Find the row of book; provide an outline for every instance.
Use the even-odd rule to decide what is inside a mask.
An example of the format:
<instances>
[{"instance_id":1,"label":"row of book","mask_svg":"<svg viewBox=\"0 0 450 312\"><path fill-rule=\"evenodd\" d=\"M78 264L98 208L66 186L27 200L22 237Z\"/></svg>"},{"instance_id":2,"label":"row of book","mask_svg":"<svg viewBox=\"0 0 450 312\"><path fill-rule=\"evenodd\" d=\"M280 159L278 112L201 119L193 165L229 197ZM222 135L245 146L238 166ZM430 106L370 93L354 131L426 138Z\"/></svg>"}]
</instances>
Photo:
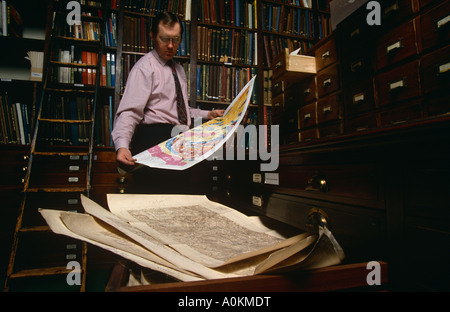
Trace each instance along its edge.
<instances>
[{"instance_id":1,"label":"row of book","mask_svg":"<svg viewBox=\"0 0 450 312\"><path fill-rule=\"evenodd\" d=\"M77 96L63 96L50 94L48 101L49 105L43 106L41 114L41 118L45 119L66 120L92 121L93 98ZM41 122L39 128L41 143L48 145L85 145L89 143L91 124L87 122L81 123Z\"/></svg>"},{"instance_id":2,"label":"row of book","mask_svg":"<svg viewBox=\"0 0 450 312\"><path fill-rule=\"evenodd\" d=\"M255 76L257 72L257 68L240 68L221 65L214 65L202 64L197 66L197 88L196 90L197 100L214 101L230 103L253 76ZM255 83L250 104L256 104L257 87Z\"/></svg>"},{"instance_id":3,"label":"row of book","mask_svg":"<svg viewBox=\"0 0 450 312\"><path fill-rule=\"evenodd\" d=\"M30 107L26 103L10 102L7 93L0 95L0 143L7 144L23 144L21 145L29 144L31 140L32 127L32 123Z\"/></svg>"},{"instance_id":4,"label":"row of book","mask_svg":"<svg viewBox=\"0 0 450 312\"><path fill-rule=\"evenodd\" d=\"M314 38L314 13L308 9L295 8L277 5L270 3L263 3L263 29L269 31L277 32L310 38Z\"/></svg>"},{"instance_id":5,"label":"row of book","mask_svg":"<svg viewBox=\"0 0 450 312\"><path fill-rule=\"evenodd\" d=\"M312 1L314 0L276 0L271 2L276 2L284 4L305 8L312 8Z\"/></svg>"},{"instance_id":6,"label":"row of book","mask_svg":"<svg viewBox=\"0 0 450 312\"><path fill-rule=\"evenodd\" d=\"M23 31L23 21L21 16L17 9L13 5L9 3L5 0L0 0L0 36L8 36L10 35L16 37L22 37Z\"/></svg>"},{"instance_id":7,"label":"row of book","mask_svg":"<svg viewBox=\"0 0 450 312\"><path fill-rule=\"evenodd\" d=\"M126 52L133 52L146 53L153 49L154 44L150 36L152 22L152 18L149 18L141 16L124 15L122 50ZM190 56L190 38L191 26L190 22L182 21L183 30L182 39L178 48L177 55L180 56Z\"/></svg>"},{"instance_id":8,"label":"row of book","mask_svg":"<svg viewBox=\"0 0 450 312\"><path fill-rule=\"evenodd\" d=\"M232 64L257 65L257 36L255 32L244 30L224 28L217 29L204 26L197 26L197 59L199 60L220 62Z\"/></svg>"},{"instance_id":9,"label":"row of book","mask_svg":"<svg viewBox=\"0 0 450 312\"><path fill-rule=\"evenodd\" d=\"M96 76L97 70L94 68L66 67L62 66L57 68L53 73L53 82L62 83L66 83L88 85L94 85L96 82ZM59 50L59 62L69 64L73 64L96 65L98 61L98 54L95 52L86 51L72 45L70 50ZM113 87L115 86L115 67L116 69L115 53L107 53L102 55L102 68L100 80L100 86Z\"/></svg>"},{"instance_id":10,"label":"row of book","mask_svg":"<svg viewBox=\"0 0 450 312\"><path fill-rule=\"evenodd\" d=\"M81 23L77 25L78 24L71 25L67 23L61 23L61 27L57 27L56 34L58 36L71 38L89 40L96 41L100 40L101 34L101 30L100 26L98 22L85 21L81 21Z\"/></svg>"},{"instance_id":11,"label":"row of book","mask_svg":"<svg viewBox=\"0 0 450 312\"><path fill-rule=\"evenodd\" d=\"M111 16L107 18L105 33L105 45L109 47L117 47L117 16L115 13L111 13Z\"/></svg>"},{"instance_id":12,"label":"row of book","mask_svg":"<svg viewBox=\"0 0 450 312\"><path fill-rule=\"evenodd\" d=\"M42 121L39 127L40 135L40 144L49 145L70 145L77 146L89 144L89 139L91 135L92 117L94 102L92 98L79 96L67 96L49 95L49 101L50 105L44 106L41 115L41 119L66 120L72 120L85 121L77 123L49 122ZM113 146L110 135L113 124L113 109L112 96L109 96L106 102L98 104L96 115L96 125L94 129L94 138L96 146L105 146L109 147Z\"/></svg>"},{"instance_id":13,"label":"row of book","mask_svg":"<svg viewBox=\"0 0 450 312\"><path fill-rule=\"evenodd\" d=\"M171 12L177 14L185 20L190 20L191 10L191 0L116 0L118 9L119 1L123 2L123 6L126 11L130 11L155 16L160 12L166 11Z\"/></svg>"},{"instance_id":14,"label":"row of book","mask_svg":"<svg viewBox=\"0 0 450 312\"><path fill-rule=\"evenodd\" d=\"M249 28L253 29L257 29L257 21L256 0L201 0L197 2L198 8L198 22L224 25Z\"/></svg>"}]
</instances>

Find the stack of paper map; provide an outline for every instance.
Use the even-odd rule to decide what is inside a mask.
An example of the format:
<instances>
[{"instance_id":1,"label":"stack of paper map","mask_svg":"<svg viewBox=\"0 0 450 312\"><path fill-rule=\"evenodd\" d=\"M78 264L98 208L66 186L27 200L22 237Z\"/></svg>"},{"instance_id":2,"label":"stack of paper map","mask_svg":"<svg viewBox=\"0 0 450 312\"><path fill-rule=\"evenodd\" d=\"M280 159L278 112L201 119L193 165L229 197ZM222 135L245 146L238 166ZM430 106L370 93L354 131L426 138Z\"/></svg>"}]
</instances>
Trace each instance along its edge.
<instances>
[{"instance_id":1,"label":"stack of paper map","mask_svg":"<svg viewBox=\"0 0 450 312\"><path fill-rule=\"evenodd\" d=\"M180 281L190 281L234 277L293 270L318 268L338 264L344 259L344 253L327 227L319 227L317 234L303 233L290 237L284 237L274 230L264 225L260 218L248 216L228 207L209 200L203 195L152 195L130 194L108 194L108 210L81 194L81 201L86 213L77 213L46 209L39 210L53 232L81 240L108 250L134 262L143 267L169 275Z\"/></svg>"}]
</instances>

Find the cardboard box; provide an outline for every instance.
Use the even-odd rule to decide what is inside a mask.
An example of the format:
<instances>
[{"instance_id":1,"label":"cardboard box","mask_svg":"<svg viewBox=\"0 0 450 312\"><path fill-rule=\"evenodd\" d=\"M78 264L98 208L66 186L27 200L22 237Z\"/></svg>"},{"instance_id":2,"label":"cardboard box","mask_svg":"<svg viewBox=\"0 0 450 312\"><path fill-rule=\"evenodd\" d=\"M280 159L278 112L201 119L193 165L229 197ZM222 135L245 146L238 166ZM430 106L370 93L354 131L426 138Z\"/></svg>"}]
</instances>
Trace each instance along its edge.
<instances>
[{"instance_id":1,"label":"cardboard box","mask_svg":"<svg viewBox=\"0 0 450 312\"><path fill-rule=\"evenodd\" d=\"M31 67L31 73L30 80L33 81L42 81L43 77L43 68L41 68Z\"/></svg>"}]
</instances>

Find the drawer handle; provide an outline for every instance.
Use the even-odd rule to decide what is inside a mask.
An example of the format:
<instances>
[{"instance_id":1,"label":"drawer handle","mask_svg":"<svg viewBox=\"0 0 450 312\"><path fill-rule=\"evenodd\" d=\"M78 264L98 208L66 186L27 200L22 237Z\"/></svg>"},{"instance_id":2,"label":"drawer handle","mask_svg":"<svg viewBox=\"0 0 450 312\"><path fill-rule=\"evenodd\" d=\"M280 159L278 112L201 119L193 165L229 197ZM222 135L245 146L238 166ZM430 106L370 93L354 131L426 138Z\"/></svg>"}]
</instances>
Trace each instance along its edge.
<instances>
[{"instance_id":1,"label":"drawer handle","mask_svg":"<svg viewBox=\"0 0 450 312\"><path fill-rule=\"evenodd\" d=\"M117 182L122 184L127 182L127 178L124 176L120 176L122 177L117 178Z\"/></svg>"},{"instance_id":2,"label":"drawer handle","mask_svg":"<svg viewBox=\"0 0 450 312\"><path fill-rule=\"evenodd\" d=\"M304 90L304 95L308 95L312 93L311 92L310 88L308 88Z\"/></svg>"},{"instance_id":3,"label":"drawer handle","mask_svg":"<svg viewBox=\"0 0 450 312\"><path fill-rule=\"evenodd\" d=\"M308 231L314 233L318 233L319 227L328 227L328 217L326 213L322 210L318 208L314 207L309 211L307 219L306 224Z\"/></svg>"},{"instance_id":4,"label":"drawer handle","mask_svg":"<svg viewBox=\"0 0 450 312\"><path fill-rule=\"evenodd\" d=\"M402 43L402 39L401 39L391 44L386 47L386 53L389 54L395 52L397 50L402 48L403 47Z\"/></svg>"},{"instance_id":5,"label":"drawer handle","mask_svg":"<svg viewBox=\"0 0 450 312\"><path fill-rule=\"evenodd\" d=\"M450 62L443 64L438 66L438 75L441 75L450 73Z\"/></svg>"},{"instance_id":6,"label":"drawer handle","mask_svg":"<svg viewBox=\"0 0 450 312\"><path fill-rule=\"evenodd\" d=\"M447 15L447 16L437 21L436 22L436 27L438 30L443 29L445 28L443 27L447 27L448 29L448 25L450 25L448 22L450 21L450 15Z\"/></svg>"},{"instance_id":7,"label":"drawer handle","mask_svg":"<svg viewBox=\"0 0 450 312\"><path fill-rule=\"evenodd\" d=\"M311 115L312 114L308 113L304 115L304 121L309 121L307 120L311 119Z\"/></svg>"},{"instance_id":8,"label":"drawer handle","mask_svg":"<svg viewBox=\"0 0 450 312\"><path fill-rule=\"evenodd\" d=\"M326 115L332 112L332 110L331 106L325 106L327 107L323 107L322 111L324 115Z\"/></svg>"},{"instance_id":9,"label":"drawer handle","mask_svg":"<svg viewBox=\"0 0 450 312\"><path fill-rule=\"evenodd\" d=\"M384 10L384 14L387 15L394 13L395 11L399 10L399 5L397 0L393 5L389 6Z\"/></svg>"},{"instance_id":10,"label":"drawer handle","mask_svg":"<svg viewBox=\"0 0 450 312\"><path fill-rule=\"evenodd\" d=\"M328 58L330 57L330 51L328 50L322 54L321 57L323 61Z\"/></svg>"},{"instance_id":11,"label":"drawer handle","mask_svg":"<svg viewBox=\"0 0 450 312\"><path fill-rule=\"evenodd\" d=\"M401 89L406 87L406 83L405 79L401 79L401 80L395 82L389 83L389 92L393 92Z\"/></svg>"},{"instance_id":12,"label":"drawer handle","mask_svg":"<svg viewBox=\"0 0 450 312\"><path fill-rule=\"evenodd\" d=\"M355 30L350 33L350 38L352 38L360 34L360 30L361 29L357 28Z\"/></svg>"},{"instance_id":13,"label":"drawer handle","mask_svg":"<svg viewBox=\"0 0 450 312\"><path fill-rule=\"evenodd\" d=\"M352 63L350 67L352 73L356 72L362 68L362 60L358 60L358 61Z\"/></svg>"},{"instance_id":14,"label":"drawer handle","mask_svg":"<svg viewBox=\"0 0 450 312\"><path fill-rule=\"evenodd\" d=\"M281 67L282 65L281 61L277 62L275 65L275 69L277 69Z\"/></svg>"},{"instance_id":15,"label":"drawer handle","mask_svg":"<svg viewBox=\"0 0 450 312\"><path fill-rule=\"evenodd\" d=\"M328 182L325 176L325 175L320 172L316 171L310 177L307 182L307 185L305 189L307 191L309 191L328 192L329 190Z\"/></svg>"},{"instance_id":16,"label":"drawer handle","mask_svg":"<svg viewBox=\"0 0 450 312\"><path fill-rule=\"evenodd\" d=\"M125 194L125 188L121 187L123 188L119 188L117 189L117 193L121 194Z\"/></svg>"},{"instance_id":17,"label":"drawer handle","mask_svg":"<svg viewBox=\"0 0 450 312\"><path fill-rule=\"evenodd\" d=\"M329 78L323 81L323 87L326 88L330 87L332 85L332 81L331 78Z\"/></svg>"},{"instance_id":18,"label":"drawer handle","mask_svg":"<svg viewBox=\"0 0 450 312\"><path fill-rule=\"evenodd\" d=\"M364 93L358 93L360 94L355 94L353 97L353 104L356 105L363 103L365 101L365 97Z\"/></svg>"}]
</instances>

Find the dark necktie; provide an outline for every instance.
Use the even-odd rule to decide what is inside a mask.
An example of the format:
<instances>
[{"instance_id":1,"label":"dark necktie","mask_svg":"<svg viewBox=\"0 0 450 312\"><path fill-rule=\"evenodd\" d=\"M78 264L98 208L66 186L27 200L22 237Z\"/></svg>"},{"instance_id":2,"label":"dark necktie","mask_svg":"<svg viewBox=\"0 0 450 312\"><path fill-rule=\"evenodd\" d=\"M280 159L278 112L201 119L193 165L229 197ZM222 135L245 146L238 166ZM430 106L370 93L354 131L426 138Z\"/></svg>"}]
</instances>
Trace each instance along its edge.
<instances>
[{"instance_id":1,"label":"dark necktie","mask_svg":"<svg viewBox=\"0 0 450 312\"><path fill-rule=\"evenodd\" d=\"M169 60L168 62L169 66L171 66L174 78L176 91L177 109L179 122L182 124L187 124L187 117L186 108L184 102L180 83L177 74L173 60Z\"/></svg>"}]
</instances>

